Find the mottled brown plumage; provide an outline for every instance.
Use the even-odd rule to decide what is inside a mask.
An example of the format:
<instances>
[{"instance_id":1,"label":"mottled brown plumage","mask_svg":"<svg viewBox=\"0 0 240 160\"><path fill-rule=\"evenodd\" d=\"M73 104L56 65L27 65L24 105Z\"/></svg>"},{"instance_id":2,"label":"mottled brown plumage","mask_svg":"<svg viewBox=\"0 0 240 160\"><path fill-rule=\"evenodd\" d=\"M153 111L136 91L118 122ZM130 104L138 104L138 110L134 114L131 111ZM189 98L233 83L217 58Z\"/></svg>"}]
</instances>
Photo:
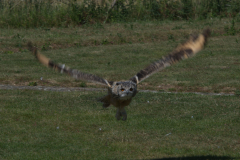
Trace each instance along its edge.
<instances>
[{"instance_id":1,"label":"mottled brown plumage","mask_svg":"<svg viewBox=\"0 0 240 160\"><path fill-rule=\"evenodd\" d=\"M103 103L103 107L107 107L111 105L111 104L117 108L116 117L118 121L119 119L126 120L127 118L127 114L124 108L129 105L132 99L137 93L137 84L147 78L151 75L175 63L193 56L203 49L207 41L207 39L210 35L210 29L205 29L202 34L190 36L189 40L184 43L180 45L168 55L153 63L148 66L144 69L140 71L134 76L130 80L126 81L112 82L94 75L82 72L78 70L72 69L64 65L56 64L46 57L38 52L36 47L30 42L28 44L29 49L36 57L41 63L58 71L62 73L66 73L71 76L77 79L88 81L108 86L108 94L98 100Z\"/></svg>"}]
</instances>

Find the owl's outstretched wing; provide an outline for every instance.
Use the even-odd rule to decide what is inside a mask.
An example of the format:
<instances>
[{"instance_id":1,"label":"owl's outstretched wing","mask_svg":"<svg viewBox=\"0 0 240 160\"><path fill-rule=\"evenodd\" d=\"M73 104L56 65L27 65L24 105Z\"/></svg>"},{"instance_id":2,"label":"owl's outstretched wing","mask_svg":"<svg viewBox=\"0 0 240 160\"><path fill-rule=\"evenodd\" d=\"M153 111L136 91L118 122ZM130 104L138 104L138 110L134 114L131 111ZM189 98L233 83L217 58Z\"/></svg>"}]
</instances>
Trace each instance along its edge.
<instances>
[{"instance_id":1,"label":"owl's outstretched wing","mask_svg":"<svg viewBox=\"0 0 240 160\"><path fill-rule=\"evenodd\" d=\"M70 76L74 77L76 79L88 81L93 82L99 84L105 85L109 87L111 87L111 83L113 82L108 82L108 81L95 75L81 72L81 71L67 67L63 64L64 65L58 64L57 64L52 61L46 57L44 55L40 54L35 46L33 46L32 42L28 42L28 48L37 59L38 61L46 66L54 69L62 73L66 73Z\"/></svg>"},{"instance_id":2,"label":"owl's outstretched wing","mask_svg":"<svg viewBox=\"0 0 240 160\"><path fill-rule=\"evenodd\" d=\"M189 40L184 43L180 45L168 55L155 62L151 64L147 67L139 72L133 77L130 80L136 83L137 84L139 83L150 76L151 75L165 68L166 67L170 66L175 63L181 60L183 60L193 56L203 49L207 41L207 40L211 33L210 29L205 29L202 34L190 36Z\"/></svg>"}]
</instances>

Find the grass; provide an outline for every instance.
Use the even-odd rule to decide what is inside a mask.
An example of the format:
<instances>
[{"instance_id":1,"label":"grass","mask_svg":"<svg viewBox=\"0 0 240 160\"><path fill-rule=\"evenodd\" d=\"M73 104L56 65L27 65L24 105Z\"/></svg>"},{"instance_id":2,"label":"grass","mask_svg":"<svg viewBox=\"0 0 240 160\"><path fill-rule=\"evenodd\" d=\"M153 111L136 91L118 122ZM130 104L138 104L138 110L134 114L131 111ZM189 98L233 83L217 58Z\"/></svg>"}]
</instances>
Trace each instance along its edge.
<instances>
[{"instance_id":1,"label":"grass","mask_svg":"<svg viewBox=\"0 0 240 160\"><path fill-rule=\"evenodd\" d=\"M168 53L193 32L201 32L203 28L210 27L213 33L205 50L193 58L179 63L160 72L143 81L137 88L144 89L185 92L190 91L236 93L236 96L206 96L180 93L176 94L158 93L139 93L127 109L129 119L125 122L115 120L115 108L102 109L101 105L95 99L107 93L100 92L56 92L21 90L0 90L0 124L1 128L0 137L0 159L153 159L167 157L213 159L232 159L240 156L239 99L239 66L240 62L239 31L239 22L235 22L235 35L229 35L225 28L231 29L232 19L214 19L202 21L180 21L176 22L164 21L85 25L80 27L66 28L9 29L1 29L0 38L0 84L23 85L30 85L80 87L101 87L88 82L77 81L70 77L55 72L42 66L35 59L26 49L26 44L30 40L37 44L43 54L58 62L83 71L96 74L109 80L125 80L136 74L139 70Z\"/></svg>"},{"instance_id":2,"label":"grass","mask_svg":"<svg viewBox=\"0 0 240 160\"><path fill-rule=\"evenodd\" d=\"M206 156L211 155L217 159L226 156L231 158L240 156L239 148L240 146L239 109L239 97L235 96L205 96L190 94L143 93L139 93L127 109L129 117L126 122L115 120L115 108L102 109L101 104L96 102L96 98L105 94L101 92L56 92L40 91L18 90L0 90L0 96L1 105L0 114L1 118L0 147L0 159L148 159L168 157L183 157Z\"/></svg>"},{"instance_id":3,"label":"grass","mask_svg":"<svg viewBox=\"0 0 240 160\"><path fill-rule=\"evenodd\" d=\"M240 18L239 9L240 2L236 0L227 1L223 0L170 0L150 0L152 1L140 0L136 1L132 0L118 0L110 10L110 6L113 4L113 0L72 0L68 1L64 0L50 0L46 1L34 0L27 0L17 1L5 0L0 2L0 28L24 28L47 27L60 27L79 26L85 24L95 24L99 22L105 23L124 22L133 22L141 20L191 20L217 18L231 18L235 17L238 19Z\"/></svg>"},{"instance_id":4,"label":"grass","mask_svg":"<svg viewBox=\"0 0 240 160\"><path fill-rule=\"evenodd\" d=\"M239 79L239 41L238 43L240 28L239 22L235 22L236 35L230 36L225 30L225 26L231 26L233 20L225 19L214 19L203 21L186 21L172 22L168 21L160 22L146 22L130 23L102 24L72 28L31 29L2 29L0 36L0 59L1 63L0 74L0 83L5 84L26 85L33 84L51 86L62 86L77 87L81 86L94 87L99 87L91 83L87 83L83 85L83 81L77 81L65 75L62 75L40 65L26 49L26 44L30 40L37 44L41 52L55 61L80 70L91 73L96 74L109 80L127 80L150 63L169 53L190 34L196 32L202 32L203 28L211 27L213 33L205 50L195 57L168 68L152 76L144 81L139 85L139 89L144 89L174 91L183 92L190 91L234 93L240 86Z\"/></svg>"}]
</instances>

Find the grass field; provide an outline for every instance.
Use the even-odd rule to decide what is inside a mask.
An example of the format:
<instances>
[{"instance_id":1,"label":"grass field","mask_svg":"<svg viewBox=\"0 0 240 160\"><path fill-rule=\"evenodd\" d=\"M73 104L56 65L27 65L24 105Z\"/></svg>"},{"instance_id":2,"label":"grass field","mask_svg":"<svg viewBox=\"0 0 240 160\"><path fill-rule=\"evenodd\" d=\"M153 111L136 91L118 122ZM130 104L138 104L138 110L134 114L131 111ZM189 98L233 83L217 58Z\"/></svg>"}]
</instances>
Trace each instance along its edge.
<instances>
[{"instance_id":1,"label":"grass field","mask_svg":"<svg viewBox=\"0 0 240 160\"><path fill-rule=\"evenodd\" d=\"M240 49L240 39L239 35L240 31L239 22L235 23L236 34L232 36L226 33L226 27L231 27L231 20L225 19L223 20L215 19L213 20L188 22L184 21L174 22L167 21L161 22L150 22L128 23L106 24L107 25L98 24L74 28L29 29L2 29L0 35L0 60L1 64L0 73L0 83L5 84L27 85L32 82L37 82L38 85L71 86L75 87L83 86L98 87L93 84L89 83L83 85L82 82L76 81L69 77L57 73L41 66L26 49L26 44L30 40L37 44L42 53L46 55L56 62L63 63L70 67L98 75L109 80L123 80L128 79L152 62L171 52L178 44L185 40L191 34L195 32L202 32L203 28L211 27L213 33L205 50L192 59L187 60L156 74L139 85L139 89L145 89L171 91L178 91L182 92L187 91L216 92L234 93L239 89L240 85L239 81L240 77L239 73L240 57L239 53ZM43 81L39 80L43 76Z\"/></svg>"},{"instance_id":2,"label":"grass field","mask_svg":"<svg viewBox=\"0 0 240 160\"><path fill-rule=\"evenodd\" d=\"M94 100L105 93L100 92L57 92L18 90L11 91L7 90L0 90L0 96L1 106L0 115L1 119L0 146L0 159L151 159L167 157L193 157L200 156L202 157L210 155L217 159L229 159L240 156L240 140L239 97L235 96L205 96L190 94L143 93L139 93L127 109L129 117L126 122L115 120L115 108L102 109L101 105Z\"/></svg>"},{"instance_id":3,"label":"grass field","mask_svg":"<svg viewBox=\"0 0 240 160\"><path fill-rule=\"evenodd\" d=\"M139 93L127 109L129 119L125 122L115 120L115 108L102 109L101 104L96 102L96 98L106 94L102 92L59 92L16 90L0 90L0 159L156 159L166 157L186 157L194 159L200 158L211 159L231 159L235 157L240 157L239 98L240 77L239 73L240 57L240 22L235 22L235 35L230 35L226 28L231 28L231 19L210 19L203 21L182 21L174 22L168 21L101 24L87 25L74 28L5 29L1 29L0 36L0 84L23 85L59 86L72 87L103 87L94 84L75 80L44 67L36 61L34 57L26 50L26 44L30 40L36 43L42 53L55 61L85 72L96 74L109 80L126 80L136 74L139 70L168 53L191 34L195 32L199 33L205 28L209 27L212 31L212 36L209 40L207 47L195 57L181 62L162 71L141 82L138 88L163 91L194 92L236 93L236 96L206 96L182 93L175 94L161 93Z\"/></svg>"}]
</instances>

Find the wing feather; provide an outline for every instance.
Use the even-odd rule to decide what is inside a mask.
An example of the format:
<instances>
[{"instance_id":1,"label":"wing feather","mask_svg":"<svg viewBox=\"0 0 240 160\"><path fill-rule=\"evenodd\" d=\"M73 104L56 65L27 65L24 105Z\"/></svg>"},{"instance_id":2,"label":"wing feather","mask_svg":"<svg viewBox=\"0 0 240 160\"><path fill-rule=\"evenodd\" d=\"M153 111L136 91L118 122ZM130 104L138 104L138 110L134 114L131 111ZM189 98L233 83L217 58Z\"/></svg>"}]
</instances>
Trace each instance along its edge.
<instances>
[{"instance_id":1,"label":"wing feather","mask_svg":"<svg viewBox=\"0 0 240 160\"><path fill-rule=\"evenodd\" d=\"M30 42L29 41L28 46L29 50L31 51L34 56L35 54L35 56L39 62L48 67L53 68L53 69L62 73L66 73L70 76L74 77L76 79L88 81L93 82L99 84L105 85L109 87L111 87L111 82L109 82L106 80L95 75L82 72L78 70L67 67L63 64L64 65L58 64L57 64L52 61L48 58L38 52L37 48Z\"/></svg>"},{"instance_id":2,"label":"wing feather","mask_svg":"<svg viewBox=\"0 0 240 160\"><path fill-rule=\"evenodd\" d=\"M211 33L210 29L205 29L202 34L191 36L190 36L189 40L184 43L180 45L174 50L171 53L157 61L151 64L144 69L140 71L133 77L130 80L136 83L137 84L139 83L153 74L165 68L166 67L171 66L171 65L180 61L186 59L195 55L204 48L205 44L206 44L207 40Z\"/></svg>"}]
</instances>

